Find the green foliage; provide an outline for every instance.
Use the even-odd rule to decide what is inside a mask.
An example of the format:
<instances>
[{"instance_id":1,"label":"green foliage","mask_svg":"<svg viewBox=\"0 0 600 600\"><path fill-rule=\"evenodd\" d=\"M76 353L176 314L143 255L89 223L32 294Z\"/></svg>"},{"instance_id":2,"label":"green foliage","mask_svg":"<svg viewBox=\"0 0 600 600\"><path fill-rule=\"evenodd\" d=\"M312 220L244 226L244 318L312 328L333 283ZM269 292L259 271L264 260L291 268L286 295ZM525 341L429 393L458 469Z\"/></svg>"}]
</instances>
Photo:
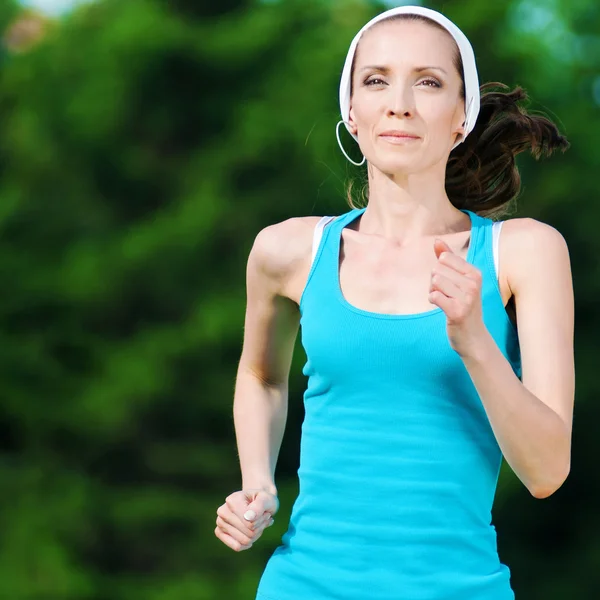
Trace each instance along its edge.
<instances>
[{"instance_id":1,"label":"green foliage","mask_svg":"<svg viewBox=\"0 0 600 600\"><path fill-rule=\"evenodd\" d=\"M1 502L0 597L20 600L204 600L253 597L261 568L282 534L293 499L301 407L303 353L298 346L291 375L289 424L277 469L282 509L275 525L250 552L234 553L213 536L217 506L241 484L230 407L242 338L245 301L245 263L254 237L263 226L300 214L338 214L346 210L344 188L348 175L356 172L340 154L335 141L338 80L348 44L357 30L382 7L358 1L212 2L207 1L102 0L73 12L50 30L44 42L27 53L8 56L0 73L0 257L5 291L0 298L0 375L2 382L0 480L5 491ZM524 84L539 107L550 106L574 145L567 155L552 158L546 166L523 158L523 214L554 224L565 236L571 249L578 302L578 400L582 405L574 449L591 456L591 437L594 348L600 326L595 308L598 207L590 199L596 178L587 176L600 157L596 144L598 81L596 76L598 11L594 2L553 3L561 23L581 36L582 51L556 69L542 30L521 32L519 16L533 5L462 0L438 6L465 29L477 51L482 79ZM507 470L500 483L497 516L500 544L523 597L563 598L570 584L589 596L596 549L580 537L596 519L592 495L574 495L583 471L578 465L565 488L540 505ZM15 2L0 7L0 26L14 18ZM549 535L563 534L548 558Z\"/></svg>"}]
</instances>

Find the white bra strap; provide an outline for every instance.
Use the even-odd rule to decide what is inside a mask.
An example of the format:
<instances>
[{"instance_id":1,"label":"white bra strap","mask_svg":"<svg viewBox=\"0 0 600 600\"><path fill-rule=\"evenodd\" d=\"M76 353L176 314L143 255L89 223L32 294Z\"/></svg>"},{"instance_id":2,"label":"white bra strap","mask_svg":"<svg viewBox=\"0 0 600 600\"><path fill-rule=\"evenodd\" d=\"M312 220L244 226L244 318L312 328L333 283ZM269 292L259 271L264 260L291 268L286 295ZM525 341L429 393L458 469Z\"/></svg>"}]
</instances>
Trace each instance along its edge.
<instances>
[{"instance_id":1,"label":"white bra strap","mask_svg":"<svg viewBox=\"0 0 600 600\"><path fill-rule=\"evenodd\" d=\"M320 242L325 225L336 217L330 216L323 216L316 224L313 236L312 256L311 261L311 266L315 257L320 244Z\"/></svg>"}]
</instances>

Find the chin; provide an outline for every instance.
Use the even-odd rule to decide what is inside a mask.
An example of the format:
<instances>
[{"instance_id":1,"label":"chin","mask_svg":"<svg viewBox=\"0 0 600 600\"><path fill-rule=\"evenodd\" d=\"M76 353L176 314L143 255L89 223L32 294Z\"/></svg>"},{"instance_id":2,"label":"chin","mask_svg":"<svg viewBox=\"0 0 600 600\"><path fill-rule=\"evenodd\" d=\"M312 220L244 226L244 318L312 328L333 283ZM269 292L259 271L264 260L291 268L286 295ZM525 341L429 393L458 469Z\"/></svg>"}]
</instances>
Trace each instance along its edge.
<instances>
[{"instance_id":1,"label":"chin","mask_svg":"<svg viewBox=\"0 0 600 600\"><path fill-rule=\"evenodd\" d=\"M381 171L389 175L396 174L408 174L420 171L419 170L417 162L414 157L407 156L403 158L396 156L385 159L379 160L375 166Z\"/></svg>"}]
</instances>

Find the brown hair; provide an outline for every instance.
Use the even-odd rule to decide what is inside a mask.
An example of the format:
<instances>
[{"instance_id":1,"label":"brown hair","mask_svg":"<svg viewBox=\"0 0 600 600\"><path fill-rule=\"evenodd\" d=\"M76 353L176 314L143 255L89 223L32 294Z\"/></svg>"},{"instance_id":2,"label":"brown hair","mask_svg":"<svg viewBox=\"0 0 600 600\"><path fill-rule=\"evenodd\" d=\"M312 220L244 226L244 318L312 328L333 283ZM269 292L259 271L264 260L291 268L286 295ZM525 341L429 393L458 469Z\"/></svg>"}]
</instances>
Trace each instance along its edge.
<instances>
[{"instance_id":1,"label":"brown hair","mask_svg":"<svg viewBox=\"0 0 600 600\"><path fill-rule=\"evenodd\" d=\"M518 102L530 100L525 90L519 86L508 92L490 91L494 88L510 89L507 85L499 82L490 82L480 86L480 109L475 126L463 142L451 151L446 167L445 188L450 202L457 208L470 210L483 216L498 216L508 212L509 203L519 195L522 181L515 160L518 154L528 149L537 160L543 155L549 156L559 147L564 153L571 145L550 119L544 116L529 114ZM422 15L402 14L389 17L376 24L397 20L419 21L434 26L450 35L442 25ZM352 192L354 181L349 181L347 189L347 200L350 208L360 208L368 204L368 183L366 175L361 194L362 201L354 202ZM454 65L462 80L461 97L465 100L465 91L462 58L458 47L455 43ZM358 46L352 62L350 77L350 94L352 97L352 82Z\"/></svg>"}]
</instances>

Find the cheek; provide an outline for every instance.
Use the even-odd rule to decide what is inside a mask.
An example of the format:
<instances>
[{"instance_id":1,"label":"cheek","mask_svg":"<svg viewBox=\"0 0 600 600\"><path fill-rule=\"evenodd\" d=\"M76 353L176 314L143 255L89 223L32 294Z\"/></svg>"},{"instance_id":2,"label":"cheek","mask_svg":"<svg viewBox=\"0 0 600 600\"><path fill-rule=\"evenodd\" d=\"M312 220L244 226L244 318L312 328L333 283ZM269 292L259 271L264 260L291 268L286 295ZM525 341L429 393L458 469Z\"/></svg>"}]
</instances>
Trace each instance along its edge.
<instances>
[{"instance_id":1,"label":"cheek","mask_svg":"<svg viewBox=\"0 0 600 600\"><path fill-rule=\"evenodd\" d=\"M355 121L359 124L367 125L372 122L379 109L379 103L375 101L371 98L367 100L363 95L359 93L354 97L352 105Z\"/></svg>"},{"instance_id":2,"label":"cheek","mask_svg":"<svg viewBox=\"0 0 600 600\"><path fill-rule=\"evenodd\" d=\"M451 106L444 103L442 106L439 102L426 102L422 108L422 116L427 123L429 131L435 131L441 133L447 130L450 130L455 118L455 106Z\"/></svg>"}]
</instances>

